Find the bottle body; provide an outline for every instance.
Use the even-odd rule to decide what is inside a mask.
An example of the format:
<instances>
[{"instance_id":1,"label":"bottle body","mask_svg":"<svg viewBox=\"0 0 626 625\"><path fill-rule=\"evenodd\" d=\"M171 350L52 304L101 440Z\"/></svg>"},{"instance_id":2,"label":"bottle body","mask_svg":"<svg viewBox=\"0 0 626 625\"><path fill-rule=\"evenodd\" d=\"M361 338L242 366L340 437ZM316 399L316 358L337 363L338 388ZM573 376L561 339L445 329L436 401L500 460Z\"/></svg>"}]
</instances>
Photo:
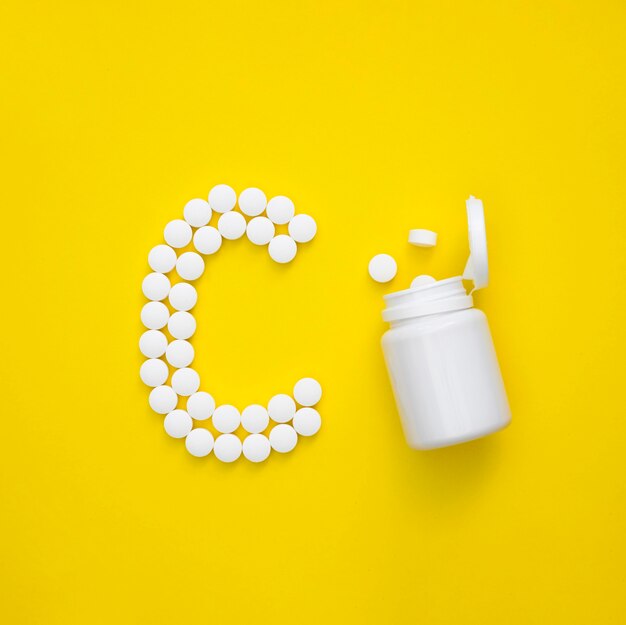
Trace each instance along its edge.
<instances>
[{"instance_id":1,"label":"bottle body","mask_svg":"<svg viewBox=\"0 0 626 625\"><path fill-rule=\"evenodd\" d=\"M451 445L475 439L504 428L512 420L504 385L486 316L478 309L466 308L398 320L383 336L382 345L393 389L407 441L412 448L429 449Z\"/></svg>"}]
</instances>

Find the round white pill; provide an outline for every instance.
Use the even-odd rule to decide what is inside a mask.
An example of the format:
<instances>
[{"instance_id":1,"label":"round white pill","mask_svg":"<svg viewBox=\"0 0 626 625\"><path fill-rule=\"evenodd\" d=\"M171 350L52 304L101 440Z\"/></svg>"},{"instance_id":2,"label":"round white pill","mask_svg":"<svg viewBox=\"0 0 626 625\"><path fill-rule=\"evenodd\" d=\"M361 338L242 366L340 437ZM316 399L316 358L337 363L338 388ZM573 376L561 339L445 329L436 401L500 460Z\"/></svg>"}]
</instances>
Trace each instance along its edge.
<instances>
[{"instance_id":1,"label":"round white pill","mask_svg":"<svg viewBox=\"0 0 626 625\"><path fill-rule=\"evenodd\" d=\"M279 225L288 223L293 218L295 211L294 203L287 196L277 196L272 198L271 198L267 204L267 215L272 222Z\"/></svg>"},{"instance_id":2,"label":"round white pill","mask_svg":"<svg viewBox=\"0 0 626 625\"><path fill-rule=\"evenodd\" d=\"M295 216L289 221L288 230L289 234L297 243L305 243L311 241L317 233L317 226L315 220L310 216L306 214L300 214Z\"/></svg>"},{"instance_id":3,"label":"round white pill","mask_svg":"<svg viewBox=\"0 0 626 625\"><path fill-rule=\"evenodd\" d=\"M205 226L196 231L193 238L194 245L197 251L205 255L215 254L220 248L222 243L222 237L218 230L211 226Z\"/></svg>"},{"instance_id":4,"label":"round white pill","mask_svg":"<svg viewBox=\"0 0 626 625\"><path fill-rule=\"evenodd\" d=\"M205 420L211 417L215 409L215 401L209 393L200 391L193 394L187 399L187 412L193 419L200 420Z\"/></svg>"},{"instance_id":5,"label":"round white pill","mask_svg":"<svg viewBox=\"0 0 626 625\"><path fill-rule=\"evenodd\" d=\"M174 438L184 438L191 432L193 425L193 421L186 411L178 409L171 412L164 418L164 429L168 435Z\"/></svg>"},{"instance_id":6,"label":"round white pill","mask_svg":"<svg viewBox=\"0 0 626 625\"><path fill-rule=\"evenodd\" d=\"M181 282L174 285L171 289L169 295L169 301L171 305L175 310L184 311L188 311L196 305L197 301L197 292L194 286L185 282Z\"/></svg>"},{"instance_id":7,"label":"round white pill","mask_svg":"<svg viewBox=\"0 0 626 625\"><path fill-rule=\"evenodd\" d=\"M310 407L306 407L298 410L294 416L293 425L294 428L297 433L304 436L312 436L318 432L321 426L321 417L318 411Z\"/></svg>"},{"instance_id":8,"label":"round white pill","mask_svg":"<svg viewBox=\"0 0 626 625\"><path fill-rule=\"evenodd\" d=\"M225 213L233 209L237 201L237 197L235 191L230 186L223 184L214 186L209 193L208 199L210 207L215 211L219 213Z\"/></svg>"},{"instance_id":9,"label":"round white pill","mask_svg":"<svg viewBox=\"0 0 626 625\"><path fill-rule=\"evenodd\" d=\"M418 275L411 283L411 288L416 288L423 285L435 283L436 279L431 276L427 275Z\"/></svg>"},{"instance_id":10,"label":"round white pill","mask_svg":"<svg viewBox=\"0 0 626 625\"><path fill-rule=\"evenodd\" d=\"M268 413L271 419L279 423L285 423L291 420L295 414L296 410L296 405L294 400L289 395L283 394L278 394L271 398L268 404Z\"/></svg>"},{"instance_id":11,"label":"round white pill","mask_svg":"<svg viewBox=\"0 0 626 625\"><path fill-rule=\"evenodd\" d=\"M186 437L185 445L188 452L195 457L204 457L211 453L214 446L214 439L211 432L203 428L192 429Z\"/></svg>"},{"instance_id":12,"label":"round white pill","mask_svg":"<svg viewBox=\"0 0 626 625\"><path fill-rule=\"evenodd\" d=\"M254 217L247 225L246 231L248 239L255 245L266 245L271 241L275 233L275 227L272 221L266 217L261 216L259 217Z\"/></svg>"},{"instance_id":13,"label":"round white pill","mask_svg":"<svg viewBox=\"0 0 626 625\"><path fill-rule=\"evenodd\" d=\"M316 404L320 401L322 394L322 388L319 382L312 378L303 378L296 383L293 390L293 394L296 401L303 406L312 406Z\"/></svg>"},{"instance_id":14,"label":"round white pill","mask_svg":"<svg viewBox=\"0 0 626 625\"><path fill-rule=\"evenodd\" d=\"M266 408L258 404L254 404L246 407L241 414L241 424L246 431L253 434L257 434L265 430L269 423L269 416Z\"/></svg>"},{"instance_id":15,"label":"round white pill","mask_svg":"<svg viewBox=\"0 0 626 625\"><path fill-rule=\"evenodd\" d=\"M253 217L261 214L264 210L267 204L267 198L263 191L257 188L248 188L240 193L238 201L241 211L246 215Z\"/></svg>"},{"instance_id":16,"label":"round white pill","mask_svg":"<svg viewBox=\"0 0 626 625\"><path fill-rule=\"evenodd\" d=\"M186 252L179 257L176 264L176 270L180 277L186 280L195 280L199 278L204 271L205 266L203 258L195 252Z\"/></svg>"},{"instance_id":17,"label":"round white pill","mask_svg":"<svg viewBox=\"0 0 626 625\"><path fill-rule=\"evenodd\" d=\"M225 405L220 405L214 410L212 418L214 427L221 433L230 433L235 431L239 427L241 420L240 414L236 407L227 404Z\"/></svg>"},{"instance_id":18,"label":"round white pill","mask_svg":"<svg viewBox=\"0 0 626 625\"><path fill-rule=\"evenodd\" d=\"M163 385L166 381L169 375L169 370L165 362L159 359L154 358L144 361L140 368L140 378L147 386L156 387Z\"/></svg>"},{"instance_id":19,"label":"round white pill","mask_svg":"<svg viewBox=\"0 0 626 625\"><path fill-rule=\"evenodd\" d=\"M408 240L410 244L420 247L434 247L437 242L437 233L429 230L423 229L413 229L409 231L409 236Z\"/></svg>"},{"instance_id":20,"label":"round white pill","mask_svg":"<svg viewBox=\"0 0 626 625\"><path fill-rule=\"evenodd\" d=\"M168 323L168 330L173 337L177 339L188 339L194 334L196 327L196 322L194 317L189 312L183 311L177 311L170 316Z\"/></svg>"},{"instance_id":21,"label":"round white pill","mask_svg":"<svg viewBox=\"0 0 626 625\"><path fill-rule=\"evenodd\" d=\"M192 228L186 221L178 219L170 222L165 226L164 233L164 238L169 245L174 248L182 248L190 243L192 236Z\"/></svg>"},{"instance_id":22,"label":"round white pill","mask_svg":"<svg viewBox=\"0 0 626 625\"><path fill-rule=\"evenodd\" d=\"M157 414L166 414L175 409L178 401L178 397L174 391L170 386L164 385L155 388L150 392L149 399L150 406Z\"/></svg>"},{"instance_id":23,"label":"round white pill","mask_svg":"<svg viewBox=\"0 0 626 625\"><path fill-rule=\"evenodd\" d=\"M212 214L211 208L208 202L202 199L197 198L189 201L184 208L184 220L190 225L197 228L204 226L210 221Z\"/></svg>"},{"instance_id":24,"label":"round white pill","mask_svg":"<svg viewBox=\"0 0 626 625\"><path fill-rule=\"evenodd\" d=\"M377 282L384 283L391 281L395 276L397 272L397 264L394 258L387 254L378 254L371 259L368 266L369 275Z\"/></svg>"},{"instance_id":25,"label":"round white pill","mask_svg":"<svg viewBox=\"0 0 626 625\"><path fill-rule=\"evenodd\" d=\"M160 244L151 249L148 256L148 261L149 265L154 272L167 273L173 269L176 263L177 255L173 248L168 245Z\"/></svg>"},{"instance_id":26,"label":"round white pill","mask_svg":"<svg viewBox=\"0 0 626 625\"><path fill-rule=\"evenodd\" d=\"M269 440L266 436L256 433L258 434L251 434L244 439L242 447L244 457L250 461L255 463L262 462L267 459L270 454L271 448Z\"/></svg>"},{"instance_id":27,"label":"round white pill","mask_svg":"<svg viewBox=\"0 0 626 625\"><path fill-rule=\"evenodd\" d=\"M219 218L217 228L222 237L228 240L235 240L241 238L246 231L246 221L244 217L241 213L231 211L224 214Z\"/></svg>"},{"instance_id":28,"label":"round white pill","mask_svg":"<svg viewBox=\"0 0 626 625\"><path fill-rule=\"evenodd\" d=\"M280 453L286 453L292 450L296 446L297 440L297 434L293 427L287 424L281 424L274 427L269 434L269 439L272 449Z\"/></svg>"},{"instance_id":29,"label":"round white pill","mask_svg":"<svg viewBox=\"0 0 626 625\"><path fill-rule=\"evenodd\" d=\"M282 264L290 262L295 257L297 250L297 244L290 236L281 234L273 238L269 243L268 249L270 257L275 261Z\"/></svg>"},{"instance_id":30,"label":"round white pill","mask_svg":"<svg viewBox=\"0 0 626 625\"><path fill-rule=\"evenodd\" d=\"M195 351L191 343L185 340L174 340L166 347L166 358L169 364L175 368L180 369L188 367L194 359Z\"/></svg>"},{"instance_id":31,"label":"round white pill","mask_svg":"<svg viewBox=\"0 0 626 625\"><path fill-rule=\"evenodd\" d=\"M158 330L164 327L167 323L170 316L169 310L164 303L152 301L147 303L142 307L141 314L141 321L146 327L152 330Z\"/></svg>"},{"instance_id":32,"label":"round white pill","mask_svg":"<svg viewBox=\"0 0 626 625\"><path fill-rule=\"evenodd\" d=\"M146 298L150 300L157 301L163 300L168 295L170 288L170 280L163 273L154 272L147 275L142 282L142 290Z\"/></svg>"},{"instance_id":33,"label":"round white pill","mask_svg":"<svg viewBox=\"0 0 626 625\"><path fill-rule=\"evenodd\" d=\"M214 455L221 461L227 463L233 462L239 458L242 452L242 444L240 440L236 435L227 433L219 436L216 438L214 446Z\"/></svg>"},{"instance_id":34,"label":"round white pill","mask_svg":"<svg viewBox=\"0 0 626 625\"><path fill-rule=\"evenodd\" d=\"M200 376L196 371L190 368L184 368L176 370L173 374L171 382L172 387L177 394L181 396L190 396L198 391L200 384Z\"/></svg>"},{"instance_id":35,"label":"round white pill","mask_svg":"<svg viewBox=\"0 0 626 625\"><path fill-rule=\"evenodd\" d=\"M139 341L139 347L142 354L148 358L159 358L165 353L168 343L165 334L155 329L151 329L142 334Z\"/></svg>"}]
</instances>

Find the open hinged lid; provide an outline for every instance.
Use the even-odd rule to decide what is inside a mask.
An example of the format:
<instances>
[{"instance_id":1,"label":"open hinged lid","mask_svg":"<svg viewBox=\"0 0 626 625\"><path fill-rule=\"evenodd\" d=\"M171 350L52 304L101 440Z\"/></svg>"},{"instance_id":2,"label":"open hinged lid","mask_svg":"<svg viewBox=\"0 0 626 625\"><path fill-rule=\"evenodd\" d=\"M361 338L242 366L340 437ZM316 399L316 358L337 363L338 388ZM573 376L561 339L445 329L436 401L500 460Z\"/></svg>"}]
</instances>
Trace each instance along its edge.
<instances>
[{"instance_id":1,"label":"open hinged lid","mask_svg":"<svg viewBox=\"0 0 626 625\"><path fill-rule=\"evenodd\" d=\"M463 279L472 280L474 284L474 290L483 288L487 286L489 278L487 246L483 202L471 195L466 201L468 224L470 254L463 273Z\"/></svg>"}]
</instances>

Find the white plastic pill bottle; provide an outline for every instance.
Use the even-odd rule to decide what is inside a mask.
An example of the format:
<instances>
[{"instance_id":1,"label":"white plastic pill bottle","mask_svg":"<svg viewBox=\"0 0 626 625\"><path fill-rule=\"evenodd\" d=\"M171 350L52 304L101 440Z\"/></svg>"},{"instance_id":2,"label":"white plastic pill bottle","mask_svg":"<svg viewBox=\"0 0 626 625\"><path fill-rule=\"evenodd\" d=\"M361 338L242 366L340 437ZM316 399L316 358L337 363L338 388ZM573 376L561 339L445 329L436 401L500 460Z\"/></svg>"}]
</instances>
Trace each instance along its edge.
<instances>
[{"instance_id":1,"label":"white plastic pill bottle","mask_svg":"<svg viewBox=\"0 0 626 625\"><path fill-rule=\"evenodd\" d=\"M472 279L476 290L488 284L488 267L483 202L470 196L466 203L469 228L470 256L463 275L429 283L386 295L383 317L391 326L381 341L394 393L408 444L415 449L430 449L448 446L478 438L504 428L511 421L511 414L487 319L483 312L474 308L472 295L467 293L462 280Z\"/></svg>"}]
</instances>

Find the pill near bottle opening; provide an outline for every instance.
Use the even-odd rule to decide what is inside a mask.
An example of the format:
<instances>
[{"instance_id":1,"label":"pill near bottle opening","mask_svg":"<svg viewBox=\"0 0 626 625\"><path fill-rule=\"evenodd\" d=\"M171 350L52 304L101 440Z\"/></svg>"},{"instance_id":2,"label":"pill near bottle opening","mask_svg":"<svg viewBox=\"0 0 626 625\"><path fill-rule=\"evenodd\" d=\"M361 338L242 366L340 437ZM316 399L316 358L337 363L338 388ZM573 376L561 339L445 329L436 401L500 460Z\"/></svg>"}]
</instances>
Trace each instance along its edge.
<instances>
[{"instance_id":1,"label":"pill near bottle opening","mask_svg":"<svg viewBox=\"0 0 626 625\"><path fill-rule=\"evenodd\" d=\"M239 438L235 434L226 433L217 437L214 444L214 455L221 461L227 463L233 462L239 458L242 452L242 444Z\"/></svg>"},{"instance_id":2,"label":"pill near bottle opening","mask_svg":"<svg viewBox=\"0 0 626 625\"><path fill-rule=\"evenodd\" d=\"M197 252L184 252L178 259L176 265L176 270L180 277L186 280L196 280L201 277L205 268L205 264L203 259Z\"/></svg>"},{"instance_id":3,"label":"pill near bottle opening","mask_svg":"<svg viewBox=\"0 0 626 625\"><path fill-rule=\"evenodd\" d=\"M435 283L436 279L434 277L427 275L418 275L411 283L411 288L415 288L429 284Z\"/></svg>"},{"instance_id":4,"label":"pill near bottle opening","mask_svg":"<svg viewBox=\"0 0 626 625\"><path fill-rule=\"evenodd\" d=\"M243 214L253 217L260 215L265 210L267 203L267 199L265 194L262 190L252 187L244 190L239 194L238 203Z\"/></svg>"},{"instance_id":5,"label":"pill near bottle opening","mask_svg":"<svg viewBox=\"0 0 626 625\"><path fill-rule=\"evenodd\" d=\"M392 280L395 276L397 272L397 264L394 258L387 254L378 254L372 258L369 262L368 268L369 274L374 281L381 283L386 283Z\"/></svg>"},{"instance_id":6,"label":"pill near bottle opening","mask_svg":"<svg viewBox=\"0 0 626 625\"><path fill-rule=\"evenodd\" d=\"M178 401L178 396L170 386L163 385L155 388L150 392L149 399L149 404L153 411L159 414L166 414L175 409Z\"/></svg>"},{"instance_id":7,"label":"pill near bottle opening","mask_svg":"<svg viewBox=\"0 0 626 625\"><path fill-rule=\"evenodd\" d=\"M306 214L297 214L289 221L288 228L289 235L298 243L306 243L310 241L315 237L317 230L317 226L315 220L310 216Z\"/></svg>"},{"instance_id":8,"label":"pill near bottle opening","mask_svg":"<svg viewBox=\"0 0 626 625\"><path fill-rule=\"evenodd\" d=\"M190 396L198 391L200 384L200 376L196 371L187 367L185 368L177 369L172 376L171 384L174 391L181 396Z\"/></svg>"},{"instance_id":9,"label":"pill near bottle opening","mask_svg":"<svg viewBox=\"0 0 626 625\"><path fill-rule=\"evenodd\" d=\"M290 425L283 423L275 426L269 433L269 439L272 449L280 453L287 453L294 449L297 443L297 438L298 436L294 428Z\"/></svg>"},{"instance_id":10,"label":"pill near bottle opening","mask_svg":"<svg viewBox=\"0 0 626 625\"><path fill-rule=\"evenodd\" d=\"M291 420L295 414L296 410L296 405L294 400L289 395L283 394L278 394L269 399L267 411L272 420L278 423L285 423Z\"/></svg>"},{"instance_id":11,"label":"pill near bottle opening","mask_svg":"<svg viewBox=\"0 0 626 625\"><path fill-rule=\"evenodd\" d=\"M165 355L166 353L166 359L170 365L175 368L180 369L188 367L195 357L195 351L193 345L186 340L176 339L167 345Z\"/></svg>"},{"instance_id":12,"label":"pill near bottle opening","mask_svg":"<svg viewBox=\"0 0 626 625\"><path fill-rule=\"evenodd\" d=\"M140 377L144 384L151 387L157 387L164 384L169 376L169 370L165 362L157 358L152 358L143 362L140 368Z\"/></svg>"},{"instance_id":13,"label":"pill near bottle opening","mask_svg":"<svg viewBox=\"0 0 626 625\"><path fill-rule=\"evenodd\" d=\"M322 394L322 388L319 382L312 378L303 378L296 383L293 390L294 397L297 403L303 406L312 406L316 404L320 401Z\"/></svg>"},{"instance_id":14,"label":"pill near bottle opening","mask_svg":"<svg viewBox=\"0 0 626 625\"><path fill-rule=\"evenodd\" d=\"M282 235L275 236L269 243L268 249L270 257L276 262L282 264L290 262L296 256L297 250L297 244L289 235Z\"/></svg>"},{"instance_id":15,"label":"pill near bottle opening","mask_svg":"<svg viewBox=\"0 0 626 625\"><path fill-rule=\"evenodd\" d=\"M139 342L139 348L142 354L148 358L160 358L165 353L168 343L167 338L163 332L155 329L151 329L144 332L141 336Z\"/></svg>"},{"instance_id":16,"label":"pill near bottle opening","mask_svg":"<svg viewBox=\"0 0 626 625\"><path fill-rule=\"evenodd\" d=\"M174 284L171 289L168 297L170 304L175 310L182 311L187 311L191 309L196 305L198 296L194 286L185 282Z\"/></svg>"},{"instance_id":17,"label":"pill near bottle opening","mask_svg":"<svg viewBox=\"0 0 626 625\"><path fill-rule=\"evenodd\" d=\"M225 213L233 209L237 201L237 197L235 191L229 186L224 184L220 184L213 187L209 193L208 200L210 207L215 211L219 213Z\"/></svg>"},{"instance_id":18,"label":"pill near bottle opening","mask_svg":"<svg viewBox=\"0 0 626 625\"><path fill-rule=\"evenodd\" d=\"M245 218L241 213L230 211L220 216L217 227L222 237L228 240L235 240L241 238L246 231L246 222Z\"/></svg>"},{"instance_id":19,"label":"pill near bottle opening","mask_svg":"<svg viewBox=\"0 0 626 625\"><path fill-rule=\"evenodd\" d=\"M256 463L262 462L268 458L271 451L271 447L269 439L262 434L256 433L248 436L244 439L242 447L244 457L250 461Z\"/></svg>"},{"instance_id":20,"label":"pill near bottle opening","mask_svg":"<svg viewBox=\"0 0 626 625\"><path fill-rule=\"evenodd\" d=\"M150 301L143 306L140 315L143 325L152 330L159 330L167 325L170 315L169 310L163 302Z\"/></svg>"},{"instance_id":21,"label":"pill near bottle opening","mask_svg":"<svg viewBox=\"0 0 626 625\"><path fill-rule=\"evenodd\" d=\"M193 425L193 421L186 411L178 409L167 414L164 420L164 429L168 435L174 438L184 438L191 432Z\"/></svg>"},{"instance_id":22,"label":"pill near bottle opening","mask_svg":"<svg viewBox=\"0 0 626 625\"><path fill-rule=\"evenodd\" d=\"M163 273L154 272L146 275L142 283L142 291L146 298L153 301L159 301L165 299L169 292L171 285L170 280Z\"/></svg>"},{"instance_id":23,"label":"pill near bottle opening","mask_svg":"<svg viewBox=\"0 0 626 625\"><path fill-rule=\"evenodd\" d=\"M258 404L254 404L246 407L241 414L241 425L248 433L257 434L263 432L269 424L269 416L266 408Z\"/></svg>"},{"instance_id":24,"label":"pill near bottle opening","mask_svg":"<svg viewBox=\"0 0 626 625\"><path fill-rule=\"evenodd\" d=\"M197 228L204 226L210 221L212 214L211 207L207 201L199 198L195 198L186 203L183 212L185 221L190 225Z\"/></svg>"},{"instance_id":25,"label":"pill near bottle opening","mask_svg":"<svg viewBox=\"0 0 626 625\"><path fill-rule=\"evenodd\" d=\"M186 438L185 445L188 452L195 457L204 457L210 454L214 446L214 438L211 432L203 428L197 428L190 431Z\"/></svg>"},{"instance_id":26,"label":"pill near bottle opening","mask_svg":"<svg viewBox=\"0 0 626 625\"><path fill-rule=\"evenodd\" d=\"M267 204L266 212L269 219L276 224L281 225L286 224L294 217L295 211L295 207L292 200L285 196L277 196L272 198L271 198Z\"/></svg>"},{"instance_id":27,"label":"pill near bottle opening","mask_svg":"<svg viewBox=\"0 0 626 625\"><path fill-rule=\"evenodd\" d=\"M168 245L160 244L151 249L148 255L148 264L154 272L163 273L167 273L173 269L176 263L177 255L174 249Z\"/></svg>"},{"instance_id":28,"label":"pill near bottle opening","mask_svg":"<svg viewBox=\"0 0 626 625\"><path fill-rule=\"evenodd\" d=\"M211 417L215 409L215 400L208 392L199 391L190 396L187 401L187 412L194 420L205 420Z\"/></svg>"},{"instance_id":29,"label":"pill near bottle opening","mask_svg":"<svg viewBox=\"0 0 626 625\"><path fill-rule=\"evenodd\" d=\"M182 248L190 243L192 236L192 228L186 221L179 219L170 221L165 227L164 232L164 238L169 245L174 248Z\"/></svg>"},{"instance_id":30,"label":"pill near bottle opening","mask_svg":"<svg viewBox=\"0 0 626 625\"><path fill-rule=\"evenodd\" d=\"M232 433L239 427L241 420L239 410L234 406L226 404L217 407L214 411L212 417L214 427L221 433Z\"/></svg>"},{"instance_id":31,"label":"pill near bottle opening","mask_svg":"<svg viewBox=\"0 0 626 625\"><path fill-rule=\"evenodd\" d=\"M296 413L293 420L293 427L298 434L304 436L313 436L318 432L321 426L321 417L318 411L310 407L305 407L299 409Z\"/></svg>"},{"instance_id":32,"label":"pill near bottle opening","mask_svg":"<svg viewBox=\"0 0 626 625\"><path fill-rule=\"evenodd\" d=\"M196 231L193 237L193 242L197 251L204 255L210 255L216 253L220 248L222 244L222 236L216 228L212 226L204 226Z\"/></svg>"},{"instance_id":33,"label":"pill near bottle opening","mask_svg":"<svg viewBox=\"0 0 626 625\"><path fill-rule=\"evenodd\" d=\"M436 232L424 229L412 229L409 233L408 242L413 245L420 247L434 247L437 242L437 234Z\"/></svg>"},{"instance_id":34,"label":"pill near bottle opening","mask_svg":"<svg viewBox=\"0 0 626 625\"><path fill-rule=\"evenodd\" d=\"M175 339L188 339L194 334L196 327L196 322L194 317L189 312L183 311L177 311L170 316L168 323L168 330Z\"/></svg>"},{"instance_id":35,"label":"pill near bottle opening","mask_svg":"<svg viewBox=\"0 0 626 625\"><path fill-rule=\"evenodd\" d=\"M268 244L274 236L275 232L275 227L272 221L266 217L260 216L252 218L247 225L246 232L248 239L254 244L259 246Z\"/></svg>"}]
</instances>

